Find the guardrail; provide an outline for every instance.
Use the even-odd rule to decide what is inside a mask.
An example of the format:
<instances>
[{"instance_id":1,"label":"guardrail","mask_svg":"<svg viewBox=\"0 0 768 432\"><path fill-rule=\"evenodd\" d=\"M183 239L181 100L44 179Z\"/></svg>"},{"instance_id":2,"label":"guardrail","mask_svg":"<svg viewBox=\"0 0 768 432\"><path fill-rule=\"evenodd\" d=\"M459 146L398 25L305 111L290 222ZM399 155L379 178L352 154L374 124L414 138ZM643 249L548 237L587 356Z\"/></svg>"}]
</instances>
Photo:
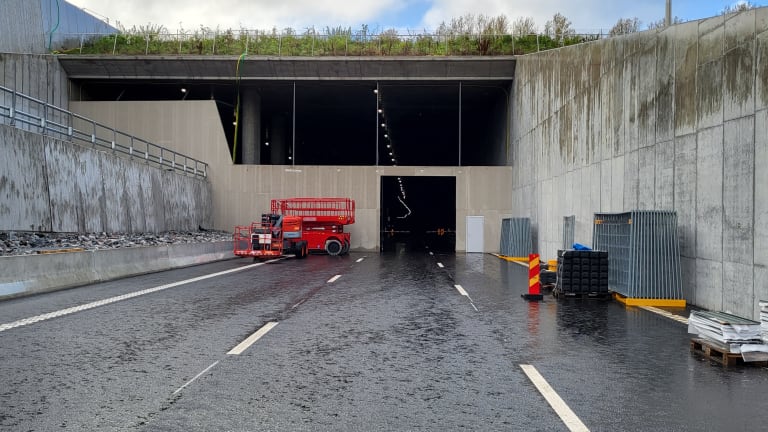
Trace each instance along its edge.
<instances>
[{"instance_id":1,"label":"guardrail","mask_svg":"<svg viewBox=\"0 0 768 432\"><path fill-rule=\"evenodd\" d=\"M390 33L383 33L378 35L353 33L339 34L320 34L313 32L302 34L284 34L244 29L221 31L200 31L176 34L164 32L127 32L108 34L87 33L59 34L61 46L55 47L59 53L68 54L125 55L239 55L245 53L249 55L288 56L417 56L522 55L597 40L608 36L602 33L560 35L532 34L468 34L464 35L422 34L402 35Z\"/></svg>"},{"instance_id":2,"label":"guardrail","mask_svg":"<svg viewBox=\"0 0 768 432\"><path fill-rule=\"evenodd\" d=\"M9 125L70 141L77 140L92 146L110 150L115 154L124 155L175 172L207 178L208 164L107 126L90 119L0 85L0 118L5 119Z\"/></svg>"}]
</instances>

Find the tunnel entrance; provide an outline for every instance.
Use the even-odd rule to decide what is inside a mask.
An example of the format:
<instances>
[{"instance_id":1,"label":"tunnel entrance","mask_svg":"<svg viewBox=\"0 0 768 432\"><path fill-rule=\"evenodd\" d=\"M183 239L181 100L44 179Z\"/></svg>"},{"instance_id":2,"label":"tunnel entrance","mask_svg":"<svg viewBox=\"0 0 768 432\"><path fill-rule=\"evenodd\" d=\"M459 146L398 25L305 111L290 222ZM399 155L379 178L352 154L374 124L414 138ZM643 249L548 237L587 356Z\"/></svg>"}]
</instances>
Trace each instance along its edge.
<instances>
[{"instance_id":1,"label":"tunnel entrance","mask_svg":"<svg viewBox=\"0 0 768 432\"><path fill-rule=\"evenodd\" d=\"M453 253L456 248L456 177L408 176L381 176L381 219L380 224L382 228L380 243L382 252L394 252L424 250Z\"/></svg>"}]
</instances>

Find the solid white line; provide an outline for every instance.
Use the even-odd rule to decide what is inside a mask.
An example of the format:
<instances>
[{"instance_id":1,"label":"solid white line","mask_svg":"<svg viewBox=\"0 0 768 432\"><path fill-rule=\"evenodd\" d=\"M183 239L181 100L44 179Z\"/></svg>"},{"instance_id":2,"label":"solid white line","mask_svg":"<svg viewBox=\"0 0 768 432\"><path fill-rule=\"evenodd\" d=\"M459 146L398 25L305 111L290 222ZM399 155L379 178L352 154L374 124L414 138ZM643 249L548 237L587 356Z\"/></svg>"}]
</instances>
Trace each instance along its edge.
<instances>
[{"instance_id":1,"label":"solid white line","mask_svg":"<svg viewBox=\"0 0 768 432\"><path fill-rule=\"evenodd\" d=\"M261 328L243 341L234 348L227 353L229 355L239 355L266 334L279 323L275 322L269 322Z\"/></svg>"},{"instance_id":2,"label":"solid white line","mask_svg":"<svg viewBox=\"0 0 768 432\"><path fill-rule=\"evenodd\" d=\"M472 301L470 301L470 303L475 310L476 312L480 312L479 311Z\"/></svg>"},{"instance_id":3,"label":"solid white line","mask_svg":"<svg viewBox=\"0 0 768 432\"><path fill-rule=\"evenodd\" d=\"M306 301L306 299L303 299L296 304L292 306L292 309L294 309L298 307Z\"/></svg>"},{"instance_id":4,"label":"solid white line","mask_svg":"<svg viewBox=\"0 0 768 432\"><path fill-rule=\"evenodd\" d=\"M337 275L333 277L326 282L328 283L332 283L339 279L341 276L342 275Z\"/></svg>"},{"instance_id":5,"label":"solid white line","mask_svg":"<svg viewBox=\"0 0 768 432\"><path fill-rule=\"evenodd\" d=\"M438 267L443 268L444 268L444 265L441 263L439 262L437 263Z\"/></svg>"},{"instance_id":6,"label":"solid white line","mask_svg":"<svg viewBox=\"0 0 768 432\"><path fill-rule=\"evenodd\" d=\"M552 388L541 375L532 365L520 364L520 366L524 372L533 383L569 429L570 431L589 432L589 430L583 423Z\"/></svg>"},{"instance_id":7,"label":"solid white line","mask_svg":"<svg viewBox=\"0 0 768 432\"><path fill-rule=\"evenodd\" d=\"M467 296L468 298L468 293L465 291L461 285L454 285L455 287L462 296Z\"/></svg>"},{"instance_id":8,"label":"solid white line","mask_svg":"<svg viewBox=\"0 0 768 432\"><path fill-rule=\"evenodd\" d=\"M0 332L15 328L79 312L121 301L148 294L216 277L249 269L269 263L278 261L285 258L279 258L273 260L262 262L202 276L159 286L101 300L40 315L0 325Z\"/></svg>"},{"instance_id":9,"label":"solid white line","mask_svg":"<svg viewBox=\"0 0 768 432\"><path fill-rule=\"evenodd\" d=\"M356 263L358 263L362 262L365 258L364 257L362 258L358 258L360 259L356 260Z\"/></svg>"},{"instance_id":10,"label":"solid white line","mask_svg":"<svg viewBox=\"0 0 768 432\"><path fill-rule=\"evenodd\" d=\"M655 307L649 306L639 306L639 308L643 309L648 311L671 319L684 324L688 325L688 319L682 316L677 315L661 309Z\"/></svg>"},{"instance_id":11,"label":"solid white line","mask_svg":"<svg viewBox=\"0 0 768 432\"><path fill-rule=\"evenodd\" d=\"M175 394L179 392L201 376L211 369L219 363L219 361L216 361L198 374L190 380L175 391L172 393Z\"/></svg>"}]
</instances>

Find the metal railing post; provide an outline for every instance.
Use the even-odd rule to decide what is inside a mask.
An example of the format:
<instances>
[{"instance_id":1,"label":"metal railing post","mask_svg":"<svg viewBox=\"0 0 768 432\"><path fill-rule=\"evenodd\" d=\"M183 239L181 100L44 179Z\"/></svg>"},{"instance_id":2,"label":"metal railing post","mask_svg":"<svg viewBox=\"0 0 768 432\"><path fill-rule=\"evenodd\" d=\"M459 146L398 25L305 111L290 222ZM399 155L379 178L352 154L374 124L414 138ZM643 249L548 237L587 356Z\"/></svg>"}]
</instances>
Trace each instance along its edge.
<instances>
[{"instance_id":1,"label":"metal railing post","mask_svg":"<svg viewBox=\"0 0 768 432\"><path fill-rule=\"evenodd\" d=\"M16 92L14 89L12 92L10 111L9 113L10 119L9 125L15 126L16 101L17 97L16 96Z\"/></svg>"},{"instance_id":2,"label":"metal railing post","mask_svg":"<svg viewBox=\"0 0 768 432\"><path fill-rule=\"evenodd\" d=\"M117 43L118 35L119 34L115 33L115 37L113 47L112 55L115 55L116 51L116 47Z\"/></svg>"},{"instance_id":3,"label":"metal railing post","mask_svg":"<svg viewBox=\"0 0 768 432\"><path fill-rule=\"evenodd\" d=\"M91 123L92 123L92 127L91 142L95 148L96 142L96 122L92 120Z\"/></svg>"}]
</instances>

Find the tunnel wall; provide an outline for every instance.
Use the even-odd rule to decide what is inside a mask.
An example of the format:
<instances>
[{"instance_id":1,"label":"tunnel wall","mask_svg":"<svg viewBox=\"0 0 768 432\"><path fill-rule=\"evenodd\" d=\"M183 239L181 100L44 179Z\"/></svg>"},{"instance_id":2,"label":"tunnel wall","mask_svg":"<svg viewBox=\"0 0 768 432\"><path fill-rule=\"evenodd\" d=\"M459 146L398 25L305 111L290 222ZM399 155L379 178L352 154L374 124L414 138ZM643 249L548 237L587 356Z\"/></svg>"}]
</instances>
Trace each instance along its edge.
<instances>
[{"instance_id":1,"label":"tunnel wall","mask_svg":"<svg viewBox=\"0 0 768 432\"><path fill-rule=\"evenodd\" d=\"M208 227L212 225L210 182L166 171L104 152L0 124L0 153L9 156L0 158L0 231L86 232L159 232L171 230L197 230L199 226Z\"/></svg>"},{"instance_id":2,"label":"tunnel wall","mask_svg":"<svg viewBox=\"0 0 768 432\"><path fill-rule=\"evenodd\" d=\"M514 89L513 164L513 202L517 215L531 217L538 232L537 248L550 259L561 246L563 216L576 215L576 241L591 245L592 219L594 212L617 212L639 209L675 210L678 215L685 297L690 303L710 309L727 310L746 317L758 317L757 301L768 297L768 141L768 8L728 15L522 57L518 59Z\"/></svg>"},{"instance_id":3,"label":"tunnel wall","mask_svg":"<svg viewBox=\"0 0 768 432\"><path fill-rule=\"evenodd\" d=\"M0 52L0 85L7 88L67 110L69 100L68 81L66 74L55 56L46 55L11 54ZM38 114L37 106L22 101L18 107L26 112ZM11 96L0 91L0 104L10 106ZM23 127L29 130L29 125ZM0 122L7 121L3 118Z\"/></svg>"},{"instance_id":4,"label":"tunnel wall","mask_svg":"<svg viewBox=\"0 0 768 432\"><path fill-rule=\"evenodd\" d=\"M352 248L360 250L379 250L381 176L456 176L456 196L457 250L465 250L465 220L468 215L485 215L484 243L488 252L498 252L501 219L510 215L511 195L507 186L513 181L511 167L418 167L234 165L231 160L226 139L214 101L175 101L143 102L123 101L119 102L71 102L72 110L103 123L209 163L209 176L213 191L213 209L214 227L223 230L232 230L235 225L248 224L268 209L272 198L332 196L348 197L356 200L356 223L349 227L352 239Z\"/></svg>"}]
</instances>

